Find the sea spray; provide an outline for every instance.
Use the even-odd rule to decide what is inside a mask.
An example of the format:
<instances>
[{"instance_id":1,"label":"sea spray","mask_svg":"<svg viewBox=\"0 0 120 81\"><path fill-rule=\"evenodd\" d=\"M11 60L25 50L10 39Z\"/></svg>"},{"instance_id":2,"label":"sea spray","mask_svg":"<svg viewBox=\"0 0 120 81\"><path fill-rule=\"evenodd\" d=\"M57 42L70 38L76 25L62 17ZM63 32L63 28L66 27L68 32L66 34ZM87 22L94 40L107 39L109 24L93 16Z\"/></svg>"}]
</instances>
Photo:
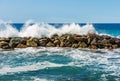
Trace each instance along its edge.
<instances>
[{"instance_id":1,"label":"sea spray","mask_svg":"<svg viewBox=\"0 0 120 81\"><path fill-rule=\"evenodd\" d=\"M19 33L17 29L10 24L2 21L0 21L0 37L18 37L19 35Z\"/></svg>"},{"instance_id":2,"label":"sea spray","mask_svg":"<svg viewBox=\"0 0 120 81\"><path fill-rule=\"evenodd\" d=\"M63 34L67 34L65 33L70 34L78 34L82 35L86 34L85 35L89 33L96 33L96 31L92 24L87 24L83 26L81 26L77 24L73 23L69 24L66 24L59 28L57 28L54 26L50 25L46 23L38 23L26 22L23 26L20 31L18 30L10 24L3 22L1 22L0 25L0 37L30 37L28 36L35 37L39 37L37 38L46 37L50 37L55 34L61 35Z\"/></svg>"}]
</instances>

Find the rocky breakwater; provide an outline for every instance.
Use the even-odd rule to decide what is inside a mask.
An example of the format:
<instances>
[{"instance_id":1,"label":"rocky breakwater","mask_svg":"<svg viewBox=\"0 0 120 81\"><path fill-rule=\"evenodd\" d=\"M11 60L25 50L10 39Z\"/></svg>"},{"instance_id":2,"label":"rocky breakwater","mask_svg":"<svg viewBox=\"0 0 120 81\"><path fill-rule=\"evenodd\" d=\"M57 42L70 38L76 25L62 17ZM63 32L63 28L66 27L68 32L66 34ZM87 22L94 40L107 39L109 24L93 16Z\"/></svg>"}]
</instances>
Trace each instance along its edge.
<instances>
[{"instance_id":1,"label":"rocky breakwater","mask_svg":"<svg viewBox=\"0 0 120 81\"><path fill-rule=\"evenodd\" d=\"M32 47L40 47L38 46L45 47L66 47L79 48L83 48L98 49L113 49L120 48L120 40L119 38L115 38L105 35L99 36L101 35L93 34L82 35L74 34L65 34L61 36L59 36L56 34L49 38L47 37L40 38L26 37L11 37L7 38L1 37L0 40L0 48L5 49L23 48Z\"/></svg>"}]
</instances>

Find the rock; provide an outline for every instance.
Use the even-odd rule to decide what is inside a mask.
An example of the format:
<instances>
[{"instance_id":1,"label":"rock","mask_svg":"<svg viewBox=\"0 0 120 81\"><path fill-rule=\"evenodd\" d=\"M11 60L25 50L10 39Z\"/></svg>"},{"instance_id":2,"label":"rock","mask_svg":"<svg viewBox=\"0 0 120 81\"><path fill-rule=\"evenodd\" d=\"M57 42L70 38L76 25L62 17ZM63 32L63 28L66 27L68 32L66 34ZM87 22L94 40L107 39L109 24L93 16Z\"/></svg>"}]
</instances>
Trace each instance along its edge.
<instances>
[{"instance_id":1,"label":"rock","mask_svg":"<svg viewBox=\"0 0 120 81\"><path fill-rule=\"evenodd\" d=\"M84 42L80 42L82 43L79 43L79 47L84 48L88 47L86 46L88 45Z\"/></svg>"},{"instance_id":2,"label":"rock","mask_svg":"<svg viewBox=\"0 0 120 81\"><path fill-rule=\"evenodd\" d=\"M82 37L82 35L74 34L71 36L76 37Z\"/></svg>"},{"instance_id":3,"label":"rock","mask_svg":"<svg viewBox=\"0 0 120 81\"><path fill-rule=\"evenodd\" d=\"M96 45L92 45L91 44L90 49L97 49L97 46Z\"/></svg>"},{"instance_id":4,"label":"rock","mask_svg":"<svg viewBox=\"0 0 120 81\"><path fill-rule=\"evenodd\" d=\"M58 37L58 34L55 34L51 36L51 38L55 38Z\"/></svg>"},{"instance_id":5,"label":"rock","mask_svg":"<svg viewBox=\"0 0 120 81\"><path fill-rule=\"evenodd\" d=\"M10 41L9 45L13 48L15 48L20 42L21 38L19 38L15 37L17 38L12 38Z\"/></svg>"},{"instance_id":6,"label":"rock","mask_svg":"<svg viewBox=\"0 0 120 81\"><path fill-rule=\"evenodd\" d=\"M65 37L61 37L58 39L62 42L65 42L66 40L66 38Z\"/></svg>"},{"instance_id":7,"label":"rock","mask_svg":"<svg viewBox=\"0 0 120 81\"><path fill-rule=\"evenodd\" d=\"M60 47L61 46L57 44L56 47Z\"/></svg>"},{"instance_id":8,"label":"rock","mask_svg":"<svg viewBox=\"0 0 120 81\"><path fill-rule=\"evenodd\" d=\"M11 38L9 45L13 48L14 48L19 44L26 44L27 39L19 37L14 37L16 38Z\"/></svg>"},{"instance_id":9,"label":"rock","mask_svg":"<svg viewBox=\"0 0 120 81\"><path fill-rule=\"evenodd\" d=\"M116 39L115 41L115 45L116 43L120 48L120 39Z\"/></svg>"},{"instance_id":10,"label":"rock","mask_svg":"<svg viewBox=\"0 0 120 81\"><path fill-rule=\"evenodd\" d=\"M109 40L105 39L104 39L100 42L103 44L109 44Z\"/></svg>"},{"instance_id":11,"label":"rock","mask_svg":"<svg viewBox=\"0 0 120 81\"><path fill-rule=\"evenodd\" d=\"M109 41L109 43L114 44L115 44L115 39L113 38L112 37Z\"/></svg>"},{"instance_id":12,"label":"rock","mask_svg":"<svg viewBox=\"0 0 120 81\"><path fill-rule=\"evenodd\" d=\"M52 42L48 42L46 46L49 47L54 47L55 46Z\"/></svg>"},{"instance_id":13,"label":"rock","mask_svg":"<svg viewBox=\"0 0 120 81\"><path fill-rule=\"evenodd\" d=\"M65 43L63 42L61 42L60 45L60 47L65 47Z\"/></svg>"},{"instance_id":14,"label":"rock","mask_svg":"<svg viewBox=\"0 0 120 81\"><path fill-rule=\"evenodd\" d=\"M60 41L59 40L55 40L53 43L56 45L60 45Z\"/></svg>"},{"instance_id":15,"label":"rock","mask_svg":"<svg viewBox=\"0 0 120 81\"><path fill-rule=\"evenodd\" d=\"M73 43L72 48L78 48L79 47L78 44L74 44Z\"/></svg>"},{"instance_id":16,"label":"rock","mask_svg":"<svg viewBox=\"0 0 120 81\"><path fill-rule=\"evenodd\" d=\"M26 46L27 45L29 47L37 47L38 46L36 42L31 40L27 40Z\"/></svg>"},{"instance_id":17,"label":"rock","mask_svg":"<svg viewBox=\"0 0 120 81\"><path fill-rule=\"evenodd\" d=\"M0 38L0 42L1 41L9 42L10 40L10 38L6 38L2 37L4 38Z\"/></svg>"},{"instance_id":18,"label":"rock","mask_svg":"<svg viewBox=\"0 0 120 81\"><path fill-rule=\"evenodd\" d=\"M46 45L50 40L50 39L46 37L39 40L40 47L41 46L46 46Z\"/></svg>"},{"instance_id":19,"label":"rock","mask_svg":"<svg viewBox=\"0 0 120 81\"><path fill-rule=\"evenodd\" d=\"M71 47L73 43L72 44L71 40L66 40L64 43L65 47Z\"/></svg>"},{"instance_id":20,"label":"rock","mask_svg":"<svg viewBox=\"0 0 120 81\"><path fill-rule=\"evenodd\" d=\"M83 42L87 43L88 41L87 37L82 37L82 42Z\"/></svg>"},{"instance_id":21,"label":"rock","mask_svg":"<svg viewBox=\"0 0 120 81\"><path fill-rule=\"evenodd\" d=\"M98 35L94 34L92 34L88 33L87 36L87 38L92 38L90 39L97 38Z\"/></svg>"},{"instance_id":22,"label":"rock","mask_svg":"<svg viewBox=\"0 0 120 81\"><path fill-rule=\"evenodd\" d=\"M22 44L18 44L16 48L27 48L27 45Z\"/></svg>"},{"instance_id":23,"label":"rock","mask_svg":"<svg viewBox=\"0 0 120 81\"><path fill-rule=\"evenodd\" d=\"M118 48L118 45L116 44L114 45L112 45L113 50L114 49Z\"/></svg>"},{"instance_id":24,"label":"rock","mask_svg":"<svg viewBox=\"0 0 120 81\"><path fill-rule=\"evenodd\" d=\"M109 40L107 39L111 39L111 37L106 35L102 35L103 38Z\"/></svg>"},{"instance_id":25,"label":"rock","mask_svg":"<svg viewBox=\"0 0 120 81\"><path fill-rule=\"evenodd\" d=\"M105 46L101 43L97 43L97 48L103 49L104 47Z\"/></svg>"},{"instance_id":26,"label":"rock","mask_svg":"<svg viewBox=\"0 0 120 81\"><path fill-rule=\"evenodd\" d=\"M91 42L91 45L96 45L97 43L97 41L95 37Z\"/></svg>"},{"instance_id":27,"label":"rock","mask_svg":"<svg viewBox=\"0 0 120 81\"><path fill-rule=\"evenodd\" d=\"M10 49L12 47L10 47L8 42L7 42L4 41L0 42L0 48L5 49Z\"/></svg>"},{"instance_id":28,"label":"rock","mask_svg":"<svg viewBox=\"0 0 120 81\"><path fill-rule=\"evenodd\" d=\"M112 46L112 44L105 44L104 47L107 48L111 48Z\"/></svg>"}]
</instances>

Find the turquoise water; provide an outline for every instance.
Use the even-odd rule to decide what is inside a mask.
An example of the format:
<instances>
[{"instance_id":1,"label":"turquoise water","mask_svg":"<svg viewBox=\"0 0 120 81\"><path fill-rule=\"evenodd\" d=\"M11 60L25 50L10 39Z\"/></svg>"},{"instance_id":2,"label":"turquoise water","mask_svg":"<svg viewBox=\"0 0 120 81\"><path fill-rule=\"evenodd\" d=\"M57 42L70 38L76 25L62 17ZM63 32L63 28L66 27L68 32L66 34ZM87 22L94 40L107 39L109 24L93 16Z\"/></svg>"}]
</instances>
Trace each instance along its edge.
<instances>
[{"instance_id":1,"label":"turquoise water","mask_svg":"<svg viewBox=\"0 0 120 81\"><path fill-rule=\"evenodd\" d=\"M0 50L0 81L120 81L120 49L108 50L102 49L101 51L100 49L96 50L84 49L78 48L80 49L64 48L54 48L56 47L47 48L43 47L33 48L29 48L21 49L17 49L8 51ZM48 25L42 25L45 29L42 29L43 33L35 33L38 26L41 26L41 25L35 25L31 25L24 30L26 30L25 32L21 31L23 24L14 24L12 25L0 25L1 30L0 31L0 36L6 36L4 37L11 36L18 36L17 34L29 35L31 33L35 35L33 36L37 36L40 34L47 36L44 32L48 33L54 30L49 29ZM95 32L99 34L107 34L119 38L120 34L120 24L93 24L93 27L85 27L79 30L84 33L83 30L88 32L89 28L93 31L95 27ZM52 24L50 25L55 26L56 29L64 25L62 24ZM73 24L72 27L70 26L71 30L73 26L78 27L78 26ZM32 28L35 32L30 32ZM80 24L83 25L85 24ZM74 31L77 32L79 31Z\"/></svg>"},{"instance_id":2,"label":"turquoise water","mask_svg":"<svg viewBox=\"0 0 120 81\"><path fill-rule=\"evenodd\" d=\"M16 49L12 51L0 51L0 80L4 81L21 80L42 81L119 81L120 79L120 50L118 49L110 51L111 50L98 50L80 49L62 48L48 48L40 47L38 48L32 48L20 49Z\"/></svg>"}]
</instances>

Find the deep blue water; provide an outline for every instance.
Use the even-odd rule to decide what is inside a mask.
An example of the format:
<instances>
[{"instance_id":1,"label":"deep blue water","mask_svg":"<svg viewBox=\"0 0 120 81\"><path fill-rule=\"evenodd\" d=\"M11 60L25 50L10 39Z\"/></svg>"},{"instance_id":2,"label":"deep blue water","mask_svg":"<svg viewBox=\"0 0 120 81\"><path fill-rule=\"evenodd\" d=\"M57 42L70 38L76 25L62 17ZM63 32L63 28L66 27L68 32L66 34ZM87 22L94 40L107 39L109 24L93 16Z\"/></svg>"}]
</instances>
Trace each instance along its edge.
<instances>
[{"instance_id":1,"label":"deep blue water","mask_svg":"<svg viewBox=\"0 0 120 81\"><path fill-rule=\"evenodd\" d=\"M120 23L97 23L93 24L93 25L98 33L101 34L106 34L114 36L120 36ZM19 30L23 27L24 23L13 23L15 24L11 24ZM65 24L61 23L48 23L51 25L57 28L61 27ZM78 24L81 26L85 25L85 23L80 23L82 24Z\"/></svg>"},{"instance_id":2,"label":"deep blue water","mask_svg":"<svg viewBox=\"0 0 120 81\"><path fill-rule=\"evenodd\" d=\"M120 81L120 49L108 50L103 50L105 49L99 50L101 49L96 50L84 49L78 48L80 49L64 48L57 48L53 47L47 48L43 47L33 48L29 47L31 48L19 49L17 49L9 51L6 51L0 50L0 81ZM99 34L106 34L119 37L120 35L120 24L93 24L94 27ZM21 24L11 24L20 31L23 26L22 22ZM51 25L57 27L55 28L59 28L64 25L62 24L49 24ZM81 26L86 24L80 24ZM5 30L6 34L8 31L6 32Z\"/></svg>"}]
</instances>

